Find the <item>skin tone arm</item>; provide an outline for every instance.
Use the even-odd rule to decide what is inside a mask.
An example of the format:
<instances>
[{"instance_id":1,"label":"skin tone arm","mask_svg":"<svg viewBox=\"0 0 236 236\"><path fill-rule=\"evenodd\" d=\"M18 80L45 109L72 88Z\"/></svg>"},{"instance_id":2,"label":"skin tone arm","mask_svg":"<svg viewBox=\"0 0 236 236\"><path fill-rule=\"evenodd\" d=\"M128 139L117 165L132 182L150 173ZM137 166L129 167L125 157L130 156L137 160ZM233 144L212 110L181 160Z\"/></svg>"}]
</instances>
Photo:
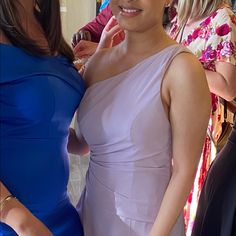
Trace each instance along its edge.
<instances>
[{"instance_id":1,"label":"skin tone arm","mask_svg":"<svg viewBox=\"0 0 236 236\"><path fill-rule=\"evenodd\" d=\"M208 83L211 92L218 95L228 101L229 101L233 100L236 96L236 66L230 63L224 62L216 62L216 72L208 71L210 70L205 70Z\"/></svg>"},{"instance_id":2,"label":"skin tone arm","mask_svg":"<svg viewBox=\"0 0 236 236\"><path fill-rule=\"evenodd\" d=\"M83 137L77 137L75 130L72 128L70 128L69 131L69 136L67 148L69 153L74 154L80 155L84 155L89 153L89 149L87 144Z\"/></svg>"},{"instance_id":3,"label":"skin tone arm","mask_svg":"<svg viewBox=\"0 0 236 236\"><path fill-rule=\"evenodd\" d=\"M32 215L30 211L21 204L17 199L13 198L8 201L4 205L0 213L0 221L8 225L15 230L18 235L23 236L52 236L52 234L45 225L34 216ZM10 195L11 195L9 191L7 189L3 184L4 183L0 182L0 199L3 199Z\"/></svg>"},{"instance_id":4,"label":"skin tone arm","mask_svg":"<svg viewBox=\"0 0 236 236\"><path fill-rule=\"evenodd\" d=\"M163 199L160 209L149 236L168 236L177 220L178 216L182 212L194 180L204 141L210 114L210 95L205 76L204 71L198 61L197 61L192 54L182 53L174 59L164 79L162 89L162 96L164 105L168 114L172 129L172 138L173 168L172 175Z\"/></svg>"}]
</instances>

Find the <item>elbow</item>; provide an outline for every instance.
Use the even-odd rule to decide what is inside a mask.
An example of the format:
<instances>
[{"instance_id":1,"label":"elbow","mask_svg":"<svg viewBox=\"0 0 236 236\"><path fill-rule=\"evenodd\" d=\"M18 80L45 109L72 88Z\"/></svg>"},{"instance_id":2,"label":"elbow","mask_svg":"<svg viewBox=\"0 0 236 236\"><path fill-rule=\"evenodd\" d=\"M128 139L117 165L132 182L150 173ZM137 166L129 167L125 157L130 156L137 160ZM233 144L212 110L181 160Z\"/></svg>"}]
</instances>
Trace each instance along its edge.
<instances>
[{"instance_id":1,"label":"elbow","mask_svg":"<svg viewBox=\"0 0 236 236\"><path fill-rule=\"evenodd\" d=\"M229 102L235 99L236 97L236 86L233 88L229 88L226 93L222 96L221 97L227 101L229 101Z\"/></svg>"},{"instance_id":2,"label":"elbow","mask_svg":"<svg viewBox=\"0 0 236 236\"><path fill-rule=\"evenodd\" d=\"M84 156L88 154L89 154L90 151L88 145L84 143L83 144L79 143L76 144L78 145L73 145L73 146L68 144L67 147L68 152L71 154L77 155Z\"/></svg>"},{"instance_id":3,"label":"elbow","mask_svg":"<svg viewBox=\"0 0 236 236\"><path fill-rule=\"evenodd\" d=\"M229 92L224 98L225 100L229 102L235 99L236 97L236 87L234 90L230 91Z\"/></svg>"},{"instance_id":4,"label":"elbow","mask_svg":"<svg viewBox=\"0 0 236 236\"><path fill-rule=\"evenodd\" d=\"M195 182L194 181L196 174L198 166L198 161L195 161L194 164L192 162L191 165L186 165L179 167L181 166L177 167L173 166L173 168L172 175L178 178L182 178L180 179L191 182Z\"/></svg>"},{"instance_id":5,"label":"elbow","mask_svg":"<svg viewBox=\"0 0 236 236\"><path fill-rule=\"evenodd\" d=\"M78 137L77 137L74 129L72 128L69 129L69 134L67 146L67 151L72 154L83 155L85 155L89 153L89 148L86 142L83 138L78 139Z\"/></svg>"},{"instance_id":6,"label":"elbow","mask_svg":"<svg viewBox=\"0 0 236 236\"><path fill-rule=\"evenodd\" d=\"M86 156L90 153L90 149L89 149L88 145L84 145L83 147L76 151L78 152L75 154L78 154L82 156Z\"/></svg>"}]
</instances>

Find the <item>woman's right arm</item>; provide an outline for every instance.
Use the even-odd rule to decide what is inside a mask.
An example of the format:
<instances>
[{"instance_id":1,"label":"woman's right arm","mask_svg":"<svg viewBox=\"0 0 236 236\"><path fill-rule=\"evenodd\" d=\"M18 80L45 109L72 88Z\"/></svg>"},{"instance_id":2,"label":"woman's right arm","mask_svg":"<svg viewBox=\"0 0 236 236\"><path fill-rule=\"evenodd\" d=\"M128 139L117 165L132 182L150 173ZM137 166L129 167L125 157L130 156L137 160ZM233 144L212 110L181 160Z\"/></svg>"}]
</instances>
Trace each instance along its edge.
<instances>
[{"instance_id":1,"label":"woman's right arm","mask_svg":"<svg viewBox=\"0 0 236 236\"><path fill-rule=\"evenodd\" d=\"M74 154L80 155L84 155L89 153L89 149L87 144L83 137L79 137L76 135L76 131L72 128L70 128L69 131L69 135L67 148L69 153Z\"/></svg>"},{"instance_id":2,"label":"woman's right arm","mask_svg":"<svg viewBox=\"0 0 236 236\"><path fill-rule=\"evenodd\" d=\"M25 207L15 198L13 197L6 198L9 196L12 196L10 192L2 182L0 182L0 200L1 204L0 209L0 221L10 226L18 235L23 236L52 236L52 234L46 226L39 220Z\"/></svg>"}]
</instances>

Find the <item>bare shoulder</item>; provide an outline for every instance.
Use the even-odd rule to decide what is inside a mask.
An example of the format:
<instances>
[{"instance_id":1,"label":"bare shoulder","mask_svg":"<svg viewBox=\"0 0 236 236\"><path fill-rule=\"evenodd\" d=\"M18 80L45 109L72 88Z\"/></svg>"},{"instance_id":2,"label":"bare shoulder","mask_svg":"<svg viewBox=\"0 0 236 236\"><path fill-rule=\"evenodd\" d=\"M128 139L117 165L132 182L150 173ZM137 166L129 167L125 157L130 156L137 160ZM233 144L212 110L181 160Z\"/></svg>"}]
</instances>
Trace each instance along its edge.
<instances>
[{"instance_id":1,"label":"bare shoulder","mask_svg":"<svg viewBox=\"0 0 236 236\"><path fill-rule=\"evenodd\" d=\"M106 66L106 65L109 60L110 50L108 49L102 49L97 52L92 56L90 58L86 64L85 66L84 77L85 80L88 85L90 85L96 82L94 78L98 78L99 77L98 75L102 73L102 72Z\"/></svg>"},{"instance_id":2,"label":"bare shoulder","mask_svg":"<svg viewBox=\"0 0 236 236\"><path fill-rule=\"evenodd\" d=\"M172 86L184 89L185 88L190 88L194 89L194 87L203 86L205 87L207 86L207 82L204 70L201 64L196 57L192 54L187 52L183 52L183 53L178 54L173 60L167 72L167 79Z\"/></svg>"},{"instance_id":3,"label":"bare shoulder","mask_svg":"<svg viewBox=\"0 0 236 236\"><path fill-rule=\"evenodd\" d=\"M188 108L188 104L192 104L192 108L196 106L208 106L210 97L209 87L208 86L206 77L205 72L201 64L198 60L194 55L190 53L185 52L179 54L174 58L169 67L166 73L165 78L163 82L162 96L165 103L170 107L174 104L178 103L179 109L183 109L180 107L187 106Z\"/></svg>"},{"instance_id":4,"label":"bare shoulder","mask_svg":"<svg viewBox=\"0 0 236 236\"><path fill-rule=\"evenodd\" d=\"M189 53L179 53L173 60L165 76L163 83L163 99L165 103L169 108L169 113L170 121L174 124L178 124L184 120L186 124L189 123L201 120L208 120L209 118L211 101L210 100L210 93L206 77L205 72L201 64L198 60L193 54Z\"/></svg>"}]
</instances>

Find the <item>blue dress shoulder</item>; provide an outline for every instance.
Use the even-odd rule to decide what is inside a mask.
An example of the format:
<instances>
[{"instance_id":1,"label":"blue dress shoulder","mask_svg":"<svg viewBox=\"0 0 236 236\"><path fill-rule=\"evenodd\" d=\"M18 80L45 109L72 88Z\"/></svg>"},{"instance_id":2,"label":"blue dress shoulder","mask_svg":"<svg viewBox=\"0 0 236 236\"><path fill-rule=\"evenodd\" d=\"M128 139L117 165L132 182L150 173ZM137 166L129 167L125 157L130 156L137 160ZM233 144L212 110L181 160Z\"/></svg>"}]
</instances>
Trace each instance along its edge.
<instances>
[{"instance_id":1,"label":"blue dress shoulder","mask_svg":"<svg viewBox=\"0 0 236 236\"><path fill-rule=\"evenodd\" d=\"M67 187L69 172L68 155L67 151L68 129L74 113L78 106L85 91L85 86L83 80L74 67L65 57L60 56L54 57L46 56L38 57L29 55L19 48L11 45L0 44L0 179L17 199L23 204L39 219L51 230L54 236L83 236L79 215L70 202L67 193ZM10 227L0 222L0 235L5 236L12 236L17 234Z\"/></svg>"}]
</instances>

